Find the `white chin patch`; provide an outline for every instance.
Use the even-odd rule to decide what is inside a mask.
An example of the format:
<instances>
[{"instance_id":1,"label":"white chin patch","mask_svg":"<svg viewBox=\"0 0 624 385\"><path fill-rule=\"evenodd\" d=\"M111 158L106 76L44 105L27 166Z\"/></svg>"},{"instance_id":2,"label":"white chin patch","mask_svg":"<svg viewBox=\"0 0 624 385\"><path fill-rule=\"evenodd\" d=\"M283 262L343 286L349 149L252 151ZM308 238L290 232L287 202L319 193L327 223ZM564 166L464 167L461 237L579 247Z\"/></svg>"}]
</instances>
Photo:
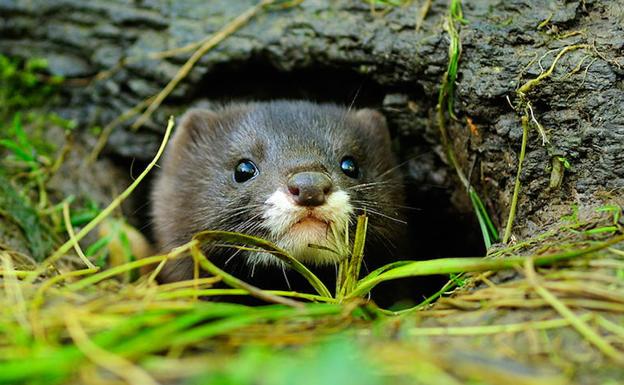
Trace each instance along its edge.
<instances>
[{"instance_id":1,"label":"white chin patch","mask_svg":"<svg viewBox=\"0 0 624 385\"><path fill-rule=\"evenodd\" d=\"M344 253L339 251L345 248L345 234L353 209L350 203L349 195L343 191L336 191L329 194L325 203L315 207L307 207L299 206L283 191L277 189L265 202L262 227L270 232L272 238L277 245L287 251L296 259L303 263L318 265L334 264L341 261L344 257ZM259 263L266 264L282 264L278 258L268 253L250 253L249 262L253 264ZM313 245L333 250L339 253L308 246Z\"/></svg>"}]
</instances>

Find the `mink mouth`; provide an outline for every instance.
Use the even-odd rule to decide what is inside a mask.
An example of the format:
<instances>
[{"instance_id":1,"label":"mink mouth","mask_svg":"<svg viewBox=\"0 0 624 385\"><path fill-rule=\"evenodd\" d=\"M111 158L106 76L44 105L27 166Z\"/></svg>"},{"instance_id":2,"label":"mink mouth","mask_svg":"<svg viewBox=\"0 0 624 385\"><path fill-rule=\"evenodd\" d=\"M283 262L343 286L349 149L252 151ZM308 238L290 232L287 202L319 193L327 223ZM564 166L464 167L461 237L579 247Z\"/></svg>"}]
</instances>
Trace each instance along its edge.
<instances>
[{"instance_id":1,"label":"mink mouth","mask_svg":"<svg viewBox=\"0 0 624 385\"><path fill-rule=\"evenodd\" d=\"M283 190L277 190L267 198L263 218L262 227L269 231L270 236L278 246L290 252L293 257L301 262L317 265L333 264L341 260L341 255L325 249L337 250L342 244L343 238L337 234L342 234L348 224L352 209L349 203L349 195L340 190L330 195L325 203L318 206L306 207L295 204ZM275 262L270 255L264 254L253 255L252 262L260 261L269 264ZM322 246L320 248L310 247L310 245Z\"/></svg>"},{"instance_id":2,"label":"mink mouth","mask_svg":"<svg viewBox=\"0 0 624 385\"><path fill-rule=\"evenodd\" d=\"M316 215L312 212L309 212L308 214L300 219L292 225L290 230L292 231L312 229L327 229L331 226L331 222L323 219Z\"/></svg>"}]
</instances>

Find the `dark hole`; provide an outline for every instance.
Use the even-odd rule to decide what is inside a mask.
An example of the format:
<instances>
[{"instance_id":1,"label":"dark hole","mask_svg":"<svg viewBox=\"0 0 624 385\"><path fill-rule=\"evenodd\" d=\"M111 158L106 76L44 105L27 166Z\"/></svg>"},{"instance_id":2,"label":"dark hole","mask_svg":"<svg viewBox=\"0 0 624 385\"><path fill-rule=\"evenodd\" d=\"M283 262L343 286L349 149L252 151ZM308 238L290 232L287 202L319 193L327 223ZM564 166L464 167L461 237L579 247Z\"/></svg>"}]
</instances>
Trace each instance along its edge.
<instances>
[{"instance_id":1,"label":"dark hole","mask_svg":"<svg viewBox=\"0 0 624 385\"><path fill-rule=\"evenodd\" d=\"M353 103L355 107L372 106L381 106L384 94L383 88L364 76L351 71L324 68L320 69L308 69L291 72L279 71L260 59L239 63L227 63L227 65L218 66L205 76L195 89L195 94L191 95L191 100L198 99L206 99L217 101L265 100L282 99L303 99L318 102L332 102L347 106Z\"/></svg>"},{"instance_id":2,"label":"dark hole","mask_svg":"<svg viewBox=\"0 0 624 385\"><path fill-rule=\"evenodd\" d=\"M407 205L416 209L408 211L408 232L404 254L399 256L400 259L421 260L455 257L476 257L485 255L485 249L477 221L473 212L462 212L451 204L451 192L443 187L422 189L410 183L407 179ZM436 275L409 278L383 283L376 288L375 301L381 306L403 308L417 305L427 298L440 290L449 280L449 275Z\"/></svg>"},{"instance_id":3,"label":"dark hole","mask_svg":"<svg viewBox=\"0 0 624 385\"><path fill-rule=\"evenodd\" d=\"M332 102L340 104L381 109L384 95L402 90L385 88L358 73L330 68L298 70L291 72L282 72L261 61L251 61L245 63L224 65L213 69L195 88L195 93L188 95L187 103L203 100L219 102L250 100L291 99L305 99L320 102ZM415 209L407 210L409 224L405 242L407 246L396 258L414 260L447 257L479 256L485 254L478 224L473 213L468 210L458 210L451 202L451 194L456 186L435 186L407 177L406 205ZM373 297L378 304L385 307L400 303L404 306L418 303L441 288L448 280L449 276L429 276L392 281L378 286L373 292ZM140 204L134 204L135 224L145 232L150 235L149 210L145 204L151 184L149 180L135 196L139 197ZM269 272L263 269L256 269L254 279L249 279L253 284L259 275L268 274L277 281L283 281L282 271ZM423 137L400 138L402 143L420 143L420 148L425 147ZM431 103L426 97L411 94L412 97L426 105ZM331 281L335 273L333 267L325 276ZM246 280L244 271L231 272ZM403 131L391 124L391 129L394 133ZM406 85L405 89L414 89L414 85ZM369 270L376 266L368 266Z\"/></svg>"}]
</instances>

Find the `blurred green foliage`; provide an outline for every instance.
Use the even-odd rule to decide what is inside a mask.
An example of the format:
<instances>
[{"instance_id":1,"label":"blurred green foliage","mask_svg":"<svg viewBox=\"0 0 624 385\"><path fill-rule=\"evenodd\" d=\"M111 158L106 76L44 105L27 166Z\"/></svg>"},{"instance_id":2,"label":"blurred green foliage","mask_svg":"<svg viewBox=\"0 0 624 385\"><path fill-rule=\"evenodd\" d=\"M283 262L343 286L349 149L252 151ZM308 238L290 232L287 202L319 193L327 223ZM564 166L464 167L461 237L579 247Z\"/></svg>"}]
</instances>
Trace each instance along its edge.
<instances>
[{"instance_id":1,"label":"blurred green foliage","mask_svg":"<svg viewBox=\"0 0 624 385\"><path fill-rule=\"evenodd\" d=\"M35 107L40 106L46 103L54 93L58 85L62 83L63 77L45 75L47 60L39 58L33 58L23 61L0 55L0 122L5 122L14 112Z\"/></svg>"},{"instance_id":2,"label":"blurred green foliage","mask_svg":"<svg viewBox=\"0 0 624 385\"><path fill-rule=\"evenodd\" d=\"M47 108L54 100L58 93L62 78L46 74L47 63L44 59L36 58L21 60L0 55L0 218L18 226L26 237L32 256L35 260L42 260L53 246L53 233L51 223L43 212L47 210L49 205L45 183L60 165L54 161L58 152L57 146L45 135L51 127L59 127L67 131L75 126L74 122L62 118L54 113L50 113Z\"/></svg>"},{"instance_id":3,"label":"blurred green foliage","mask_svg":"<svg viewBox=\"0 0 624 385\"><path fill-rule=\"evenodd\" d=\"M62 83L63 79L57 76L50 76L46 74L47 63L46 59L34 58L23 60L15 59L0 55L0 146L9 152L8 160L12 161L11 166L3 165L7 168L18 169L23 172L25 168L32 172L44 166L49 166L51 162L51 156L56 152L56 147L44 138L43 134L49 126L57 126L67 130L73 129L76 123L62 118L56 114L48 112L41 108L51 103L58 92L58 86Z\"/></svg>"},{"instance_id":4,"label":"blurred green foliage","mask_svg":"<svg viewBox=\"0 0 624 385\"><path fill-rule=\"evenodd\" d=\"M338 384L345 385L374 385L386 383L378 370L359 348L358 344L351 339L341 338L335 338L319 345L308 346L303 349L288 349L281 351L276 351L268 347L253 346L247 347L223 368L190 381L188 385L288 385L295 384L318 385Z\"/></svg>"}]
</instances>

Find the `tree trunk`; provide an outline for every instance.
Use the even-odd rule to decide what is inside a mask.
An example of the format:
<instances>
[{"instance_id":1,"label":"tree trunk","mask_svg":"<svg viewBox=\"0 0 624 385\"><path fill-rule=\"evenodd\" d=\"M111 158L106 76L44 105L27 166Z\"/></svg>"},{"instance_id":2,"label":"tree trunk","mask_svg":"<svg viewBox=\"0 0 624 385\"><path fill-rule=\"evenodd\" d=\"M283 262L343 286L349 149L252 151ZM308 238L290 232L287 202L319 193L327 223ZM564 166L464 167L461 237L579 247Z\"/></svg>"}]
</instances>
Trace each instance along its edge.
<instances>
[{"instance_id":1,"label":"tree trunk","mask_svg":"<svg viewBox=\"0 0 624 385\"><path fill-rule=\"evenodd\" d=\"M505 226L515 181L523 132L522 117L528 118L528 143L520 177L517 234L539 220L540 226L565 212L571 203L590 204L609 198L621 198L624 190L624 5L619 1L481 1L464 3L460 40L463 47L454 96L456 119L446 119L451 142L460 167L483 198L499 230ZM177 114L198 101L248 98L261 99L281 97L318 99L378 107L385 112L400 146L401 156L407 161L412 194L442 186L456 186L455 206L465 209L470 207L464 190L448 163L441 143L435 106L448 59L449 34L444 29L448 13L447 1L434 1L421 24L419 18L422 2L411 2L406 6L372 10L367 1L308 0L293 8L264 10L204 56L138 133L129 131L130 119L112 133L107 152L146 160L152 156L169 114ZM191 53L156 59L134 60L145 54L177 48L209 36L257 2L248 0L209 2L203 1L126 0L1 0L0 5L0 52L14 56L48 58L51 73L68 77L64 91L68 101L59 112L80 122L80 127L103 126L163 88ZM97 73L114 68L123 60L128 62L105 77L96 78Z\"/></svg>"}]
</instances>

